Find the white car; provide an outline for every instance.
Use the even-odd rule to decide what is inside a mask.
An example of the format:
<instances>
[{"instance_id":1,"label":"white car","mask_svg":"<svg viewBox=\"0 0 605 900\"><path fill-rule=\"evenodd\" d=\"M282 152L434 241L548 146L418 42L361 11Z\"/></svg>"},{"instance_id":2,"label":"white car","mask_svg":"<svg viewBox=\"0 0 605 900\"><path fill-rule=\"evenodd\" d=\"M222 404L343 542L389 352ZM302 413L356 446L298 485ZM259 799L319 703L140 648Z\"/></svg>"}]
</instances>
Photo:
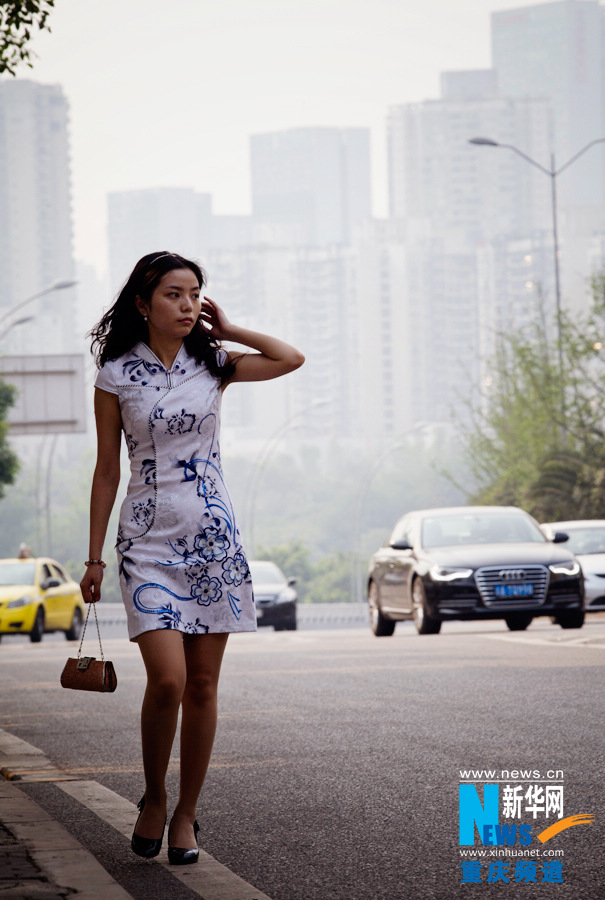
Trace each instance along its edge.
<instances>
[{"instance_id":1,"label":"white car","mask_svg":"<svg viewBox=\"0 0 605 900\"><path fill-rule=\"evenodd\" d=\"M586 612L605 610L605 520L594 519L545 523L542 527L549 538L556 531L566 532L569 536L569 540L564 546L574 554L580 563L584 576Z\"/></svg>"}]
</instances>

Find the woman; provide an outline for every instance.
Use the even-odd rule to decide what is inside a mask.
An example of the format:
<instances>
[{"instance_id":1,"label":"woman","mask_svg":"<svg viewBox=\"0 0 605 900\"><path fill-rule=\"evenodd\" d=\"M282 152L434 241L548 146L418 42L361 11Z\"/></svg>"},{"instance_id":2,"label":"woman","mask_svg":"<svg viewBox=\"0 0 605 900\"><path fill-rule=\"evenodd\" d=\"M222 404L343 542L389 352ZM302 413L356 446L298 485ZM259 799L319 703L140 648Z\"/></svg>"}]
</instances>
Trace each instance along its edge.
<instances>
[{"instance_id":1,"label":"woman","mask_svg":"<svg viewBox=\"0 0 605 900\"><path fill-rule=\"evenodd\" d=\"M266 380L283 375L301 366L305 359L298 350L278 339L231 324L219 306L202 293L206 276L196 263L164 250L141 258L112 307L92 331L93 349L100 369L95 386L95 412L99 453L92 483L89 557L81 587L85 603L99 601L104 567L102 550L120 476L120 443L123 430L128 448L132 475L121 511L117 545L121 588L127 614L130 639L138 643L148 677L141 719L145 790L132 839L132 850L149 859L160 852L167 813L165 778L181 705L180 794L168 831L169 861L177 865L198 860L196 806L210 758L216 727L218 677L229 632L256 630L256 617L250 576L221 467L218 438L222 390L231 382ZM241 353L219 349L223 339L258 351Z\"/></svg>"}]
</instances>

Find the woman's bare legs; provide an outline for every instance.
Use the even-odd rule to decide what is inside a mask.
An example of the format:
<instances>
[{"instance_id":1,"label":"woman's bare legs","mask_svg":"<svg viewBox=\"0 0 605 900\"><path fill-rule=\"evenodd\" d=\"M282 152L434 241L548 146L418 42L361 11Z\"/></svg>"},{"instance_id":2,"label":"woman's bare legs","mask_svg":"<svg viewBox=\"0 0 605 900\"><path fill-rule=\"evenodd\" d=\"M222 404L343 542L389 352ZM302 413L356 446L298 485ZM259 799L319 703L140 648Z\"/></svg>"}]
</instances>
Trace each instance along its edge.
<instances>
[{"instance_id":1,"label":"woman's bare legs","mask_svg":"<svg viewBox=\"0 0 605 900\"><path fill-rule=\"evenodd\" d=\"M178 719L178 713L185 689L187 677L187 665L182 633L175 630L164 629L142 633L137 640L147 672L147 684L141 714L141 730L144 772L145 776L145 806L136 826L136 834L145 838L160 838L166 817L166 796L165 779Z\"/></svg>"},{"instance_id":2,"label":"woman's bare legs","mask_svg":"<svg viewBox=\"0 0 605 900\"><path fill-rule=\"evenodd\" d=\"M196 844L193 828L197 804L211 756L217 721L217 692L220 670L228 634L208 634L204 635L183 635L183 643L186 666L186 683L182 699L181 739L180 744L180 794L171 822L169 842L172 847L193 848Z\"/></svg>"}]
</instances>

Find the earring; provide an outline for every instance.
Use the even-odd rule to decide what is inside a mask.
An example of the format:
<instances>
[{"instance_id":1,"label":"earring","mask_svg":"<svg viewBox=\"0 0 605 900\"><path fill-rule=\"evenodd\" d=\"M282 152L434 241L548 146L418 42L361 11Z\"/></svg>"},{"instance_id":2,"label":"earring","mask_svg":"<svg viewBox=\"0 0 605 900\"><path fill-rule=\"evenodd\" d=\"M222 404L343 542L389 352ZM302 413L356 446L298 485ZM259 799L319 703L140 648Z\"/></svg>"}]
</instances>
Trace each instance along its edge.
<instances>
[{"instance_id":1,"label":"earring","mask_svg":"<svg viewBox=\"0 0 605 900\"><path fill-rule=\"evenodd\" d=\"M148 316L147 315L143 315L143 318L146 323L148 319Z\"/></svg>"}]
</instances>

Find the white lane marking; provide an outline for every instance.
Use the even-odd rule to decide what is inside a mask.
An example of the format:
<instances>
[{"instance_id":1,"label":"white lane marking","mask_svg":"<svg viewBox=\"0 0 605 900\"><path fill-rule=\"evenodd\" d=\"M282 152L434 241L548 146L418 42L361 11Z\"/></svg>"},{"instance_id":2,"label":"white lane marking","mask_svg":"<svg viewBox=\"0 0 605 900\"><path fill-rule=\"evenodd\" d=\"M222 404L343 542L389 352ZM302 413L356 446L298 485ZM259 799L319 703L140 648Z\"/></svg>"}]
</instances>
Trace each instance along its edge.
<instances>
[{"instance_id":1,"label":"white lane marking","mask_svg":"<svg viewBox=\"0 0 605 900\"><path fill-rule=\"evenodd\" d=\"M551 647L555 646L562 647L576 647L580 646L590 649L605 649L605 638L600 638L588 637L568 639L556 638L535 638L518 635L516 636L503 634L499 635L494 634L490 635L485 634L484 637L489 640L495 640L509 643L511 642ZM596 641L603 641L603 643L596 643Z\"/></svg>"},{"instance_id":2,"label":"white lane marking","mask_svg":"<svg viewBox=\"0 0 605 900\"><path fill-rule=\"evenodd\" d=\"M206 900L271 900L268 896L253 887L200 848L199 863L182 869L169 865L165 848L156 860L169 869L170 873ZM59 784L60 788L130 840L137 813L136 806L132 803L99 783L92 781L72 781Z\"/></svg>"},{"instance_id":3,"label":"white lane marking","mask_svg":"<svg viewBox=\"0 0 605 900\"><path fill-rule=\"evenodd\" d=\"M4 825L25 848L34 861L44 873L49 881L85 900L93 900L102 896L106 900L130 900L131 896L114 880L93 855L81 846L75 838L27 795L15 785L0 779L0 819Z\"/></svg>"},{"instance_id":4,"label":"white lane marking","mask_svg":"<svg viewBox=\"0 0 605 900\"><path fill-rule=\"evenodd\" d=\"M40 749L0 728L0 771L10 778L13 774L22 775L25 780L56 781L56 785L130 840L138 809L134 804L95 781L71 780L64 781L58 779L74 777L57 768L48 760ZM171 874L206 900L272 900L268 896L245 881L200 848L199 863L182 869L168 865L166 849L156 860L167 867ZM77 894L84 899L97 900L99 896L120 900L129 894L106 894L104 890L95 894ZM36 824L39 819L25 817L25 821ZM4 820L4 803L1 808L0 820ZM106 876L110 878L103 868L91 857ZM75 842L82 853L89 854ZM218 766L231 764L217 761ZM39 834L40 830L33 829L32 834ZM0 786L8 784L0 779ZM79 861L74 858L74 865ZM13 790L19 790L13 785Z\"/></svg>"}]
</instances>

